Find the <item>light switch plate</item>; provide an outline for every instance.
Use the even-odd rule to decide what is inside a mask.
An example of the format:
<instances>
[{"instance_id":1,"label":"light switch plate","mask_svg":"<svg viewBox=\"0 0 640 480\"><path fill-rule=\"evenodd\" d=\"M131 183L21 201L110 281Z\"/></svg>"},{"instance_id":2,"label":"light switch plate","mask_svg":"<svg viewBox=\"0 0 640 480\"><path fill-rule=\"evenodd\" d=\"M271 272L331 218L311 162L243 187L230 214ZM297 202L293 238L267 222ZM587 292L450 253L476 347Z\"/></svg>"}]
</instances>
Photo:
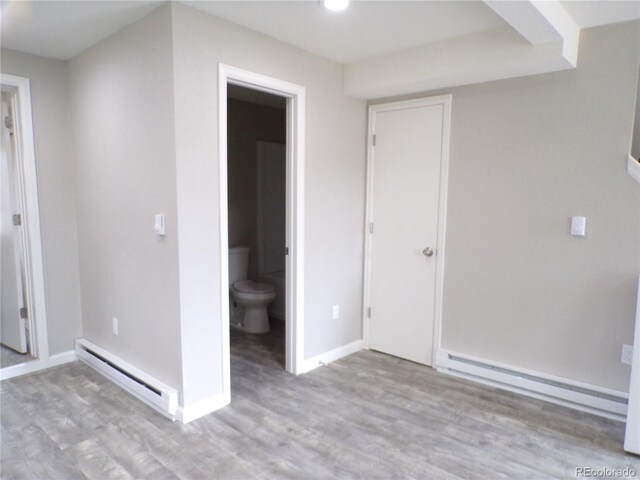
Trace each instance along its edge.
<instances>
[{"instance_id":1,"label":"light switch plate","mask_svg":"<svg viewBox=\"0 0 640 480\"><path fill-rule=\"evenodd\" d=\"M163 214L156 214L154 220L154 229L156 234L162 236L166 235L165 234L165 218Z\"/></svg>"},{"instance_id":2,"label":"light switch plate","mask_svg":"<svg viewBox=\"0 0 640 480\"><path fill-rule=\"evenodd\" d=\"M571 236L585 236L586 230L586 217L582 216L572 216L571 223Z\"/></svg>"}]
</instances>

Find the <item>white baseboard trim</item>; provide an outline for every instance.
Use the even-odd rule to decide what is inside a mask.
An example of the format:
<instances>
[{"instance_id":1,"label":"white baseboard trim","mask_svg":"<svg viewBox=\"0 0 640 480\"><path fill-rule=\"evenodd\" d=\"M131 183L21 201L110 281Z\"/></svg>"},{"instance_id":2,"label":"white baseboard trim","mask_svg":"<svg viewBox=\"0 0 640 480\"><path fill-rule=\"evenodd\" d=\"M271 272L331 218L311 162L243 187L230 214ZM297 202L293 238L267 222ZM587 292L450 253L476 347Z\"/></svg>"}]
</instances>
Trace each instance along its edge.
<instances>
[{"instance_id":1,"label":"white baseboard trim","mask_svg":"<svg viewBox=\"0 0 640 480\"><path fill-rule=\"evenodd\" d=\"M315 369L352 354L363 349L364 348L364 344L363 340L358 340L349 344L339 347L335 349L313 357L304 361L302 368L300 373L306 373Z\"/></svg>"},{"instance_id":2,"label":"white baseboard trim","mask_svg":"<svg viewBox=\"0 0 640 480\"><path fill-rule=\"evenodd\" d=\"M83 362L126 391L168 418L174 421L178 405L178 391L165 383L110 352L84 338L76 339L76 356Z\"/></svg>"},{"instance_id":3,"label":"white baseboard trim","mask_svg":"<svg viewBox=\"0 0 640 480\"><path fill-rule=\"evenodd\" d=\"M74 350L67 351L52 355L46 359L37 359L0 369L0 381L35 372L78 360Z\"/></svg>"},{"instance_id":4,"label":"white baseboard trim","mask_svg":"<svg viewBox=\"0 0 640 480\"><path fill-rule=\"evenodd\" d=\"M182 423L185 424L207 415L222 408L230 403L230 395L223 393L221 393L184 407L179 405L176 416L176 419Z\"/></svg>"},{"instance_id":5,"label":"white baseboard trim","mask_svg":"<svg viewBox=\"0 0 640 480\"><path fill-rule=\"evenodd\" d=\"M436 367L439 372L448 374L487 385L510 391L622 422L626 420L628 394L623 392L537 372L449 351L441 350L436 355Z\"/></svg>"}]
</instances>

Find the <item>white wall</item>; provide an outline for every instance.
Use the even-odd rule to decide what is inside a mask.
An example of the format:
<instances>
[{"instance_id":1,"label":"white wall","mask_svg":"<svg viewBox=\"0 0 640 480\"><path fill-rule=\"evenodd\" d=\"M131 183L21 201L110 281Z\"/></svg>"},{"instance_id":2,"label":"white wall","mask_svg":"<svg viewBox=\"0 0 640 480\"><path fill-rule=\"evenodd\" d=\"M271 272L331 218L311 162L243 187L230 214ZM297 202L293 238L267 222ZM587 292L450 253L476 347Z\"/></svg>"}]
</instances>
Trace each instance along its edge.
<instances>
[{"instance_id":1,"label":"white wall","mask_svg":"<svg viewBox=\"0 0 640 480\"><path fill-rule=\"evenodd\" d=\"M176 195L171 22L170 5L163 5L144 18L69 61L71 85L73 128L77 162L76 177L78 228L84 337L177 389L181 387L181 364ZM155 235L153 226L155 213L165 213L167 232L163 239ZM112 319L115 315L119 320L119 336L112 333Z\"/></svg>"},{"instance_id":2,"label":"white wall","mask_svg":"<svg viewBox=\"0 0 640 480\"><path fill-rule=\"evenodd\" d=\"M183 347L189 346L190 352L183 352L183 371L193 376L184 381L196 385L191 400L197 401L220 391L221 385L219 252L218 189L217 84L219 62L301 85L306 87L306 192L305 358L310 357L352 342L361 338L361 308L364 208L365 126L365 103L343 95L343 70L340 65L312 55L268 37L234 25L179 4L173 4L174 77L175 89L178 204L180 219L180 259ZM332 304L339 304L342 317L339 321L330 320Z\"/></svg>"},{"instance_id":3,"label":"white wall","mask_svg":"<svg viewBox=\"0 0 640 480\"><path fill-rule=\"evenodd\" d=\"M74 195L74 164L70 123L69 90L66 63L59 61L3 49L0 61L2 73L30 78L34 129L42 244L49 345L50 355L74 349L74 339L81 336L80 294L76 229L76 207Z\"/></svg>"},{"instance_id":4,"label":"white wall","mask_svg":"<svg viewBox=\"0 0 640 480\"><path fill-rule=\"evenodd\" d=\"M582 31L578 64L576 70L447 90L453 97L442 347L448 350L627 392L630 368L620 363L621 346L632 342L637 277L640 266L640 194L637 184L626 172L640 55L640 31L636 22ZM583 239L569 236L570 215L587 216L587 236Z\"/></svg>"}]
</instances>

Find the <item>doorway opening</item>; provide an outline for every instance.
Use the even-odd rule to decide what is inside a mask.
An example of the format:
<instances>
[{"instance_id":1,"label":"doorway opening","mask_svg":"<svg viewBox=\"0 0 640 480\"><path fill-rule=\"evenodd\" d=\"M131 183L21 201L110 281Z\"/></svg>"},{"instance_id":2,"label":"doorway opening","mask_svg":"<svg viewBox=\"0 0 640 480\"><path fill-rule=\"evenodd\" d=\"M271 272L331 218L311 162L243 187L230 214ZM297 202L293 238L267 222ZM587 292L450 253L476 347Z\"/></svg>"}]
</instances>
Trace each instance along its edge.
<instances>
[{"instance_id":1,"label":"doorway opening","mask_svg":"<svg viewBox=\"0 0 640 480\"><path fill-rule=\"evenodd\" d=\"M230 339L232 351L242 354L259 352L261 364L285 369L286 290L286 98L236 85L229 85L227 91L227 144L229 279L230 286L229 303Z\"/></svg>"},{"instance_id":2,"label":"doorway opening","mask_svg":"<svg viewBox=\"0 0 640 480\"><path fill-rule=\"evenodd\" d=\"M304 288L304 88L296 85L220 64L219 87L219 127L221 255L221 307L223 350L223 393L230 395L231 357L233 344L234 352L251 352L256 362L271 362L290 373L300 374L303 366Z\"/></svg>"},{"instance_id":3,"label":"doorway opening","mask_svg":"<svg viewBox=\"0 0 640 480\"><path fill-rule=\"evenodd\" d=\"M0 189L0 372L2 379L25 373L38 368L38 364L49 360L46 325L44 290L35 158L32 123L29 79L2 74L0 135L1 139Z\"/></svg>"}]
</instances>

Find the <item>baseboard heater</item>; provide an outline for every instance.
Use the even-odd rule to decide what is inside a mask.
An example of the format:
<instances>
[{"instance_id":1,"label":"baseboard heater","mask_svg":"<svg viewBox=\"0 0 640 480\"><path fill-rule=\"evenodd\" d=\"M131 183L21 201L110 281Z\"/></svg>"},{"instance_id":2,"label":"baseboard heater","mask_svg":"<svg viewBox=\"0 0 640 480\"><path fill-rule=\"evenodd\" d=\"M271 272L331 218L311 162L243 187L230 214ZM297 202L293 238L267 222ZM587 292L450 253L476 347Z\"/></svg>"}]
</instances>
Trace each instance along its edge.
<instances>
[{"instance_id":1,"label":"baseboard heater","mask_svg":"<svg viewBox=\"0 0 640 480\"><path fill-rule=\"evenodd\" d=\"M77 339L75 349L77 358L105 376L129 393L150 406L163 415L175 422L178 405L178 392L172 388L89 341L85 339Z\"/></svg>"},{"instance_id":2,"label":"baseboard heater","mask_svg":"<svg viewBox=\"0 0 640 480\"><path fill-rule=\"evenodd\" d=\"M440 351L437 356L437 366L438 371L456 376L529 396L612 419L624 422L626 418L628 397L625 393L540 374L536 372L525 371L450 352Z\"/></svg>"}]
</instances>

